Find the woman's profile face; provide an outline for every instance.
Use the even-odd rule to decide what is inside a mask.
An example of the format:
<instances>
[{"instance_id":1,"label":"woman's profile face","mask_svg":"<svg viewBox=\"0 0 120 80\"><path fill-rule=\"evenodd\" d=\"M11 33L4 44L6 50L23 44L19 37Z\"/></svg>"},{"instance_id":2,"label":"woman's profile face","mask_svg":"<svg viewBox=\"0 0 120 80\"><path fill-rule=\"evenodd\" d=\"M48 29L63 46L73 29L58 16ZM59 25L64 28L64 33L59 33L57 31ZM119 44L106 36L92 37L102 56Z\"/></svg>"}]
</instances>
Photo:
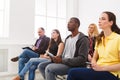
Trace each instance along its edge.
<instances>
[{"instance_id":1,"label":"woman's profile face","mask_svg":"<svg viewBox=\"0 0 120 80\"><path fill-rule=\"evenodd\" d=\"M53 30L51 34L51 38L53 39L57 39L59 35L56 31Z\"/></svg>"},{"instance_id":2,"label":"woman's profile face","mask_svg":"<svg viewBox=\"0 0 120 80\"><path fill-rule=\"evenodd\" d=\"M99 21L99 28L101 29L105 29L111 27L112 23L111 25L111 21L109 21L108 15L106 13L102 13L100 16Z\"/></svg>"},{"instance_id":3,"label":"woman's profile face","mask_svg":"<svg viewBox=\"0 0 120 80\"><path fill-rule=\"evenodd\" d=\"M94 31L94 26L92 25L91 24L88 28L88 32L91 33L95 32Z\"/></svg>"},{"instance_id":4,"label":"woman's profile face","mask_svg":"<svg viewBox=\"0 0 120 80\"><path fill-rule=\"evenodd\" d=\"M38 34L39 36L43 36L44 35L44 31L42 29L38 29Z\"/></svg>"}]
</instances>

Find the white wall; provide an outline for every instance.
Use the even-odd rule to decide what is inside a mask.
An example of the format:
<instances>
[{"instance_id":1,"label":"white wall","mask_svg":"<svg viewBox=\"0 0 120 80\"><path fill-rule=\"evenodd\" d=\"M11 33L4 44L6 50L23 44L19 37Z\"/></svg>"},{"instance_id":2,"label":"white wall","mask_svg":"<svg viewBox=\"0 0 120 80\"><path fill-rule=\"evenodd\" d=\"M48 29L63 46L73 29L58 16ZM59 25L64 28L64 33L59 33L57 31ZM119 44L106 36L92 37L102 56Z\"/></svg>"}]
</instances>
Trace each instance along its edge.
<instances>
[{"instance_id":1,"label":"white wall","mask_svg":"<svg viewBox=\"0 0 120 80\"><path fill-rule=\"evenodd\" d=\"M0 39L0 44L31 44L35 42L34 33L34 7L35 0L10 0L9 21L9 25L10 29L9 34L9 38L5 39ZM120 27L120 18L119 20L120 15L119 10L120 12L120 1L118 0L100 0L68 0L67 3L68 3L67 6L68 11L67 12L67 18L69 21L69 18L74 16L79 17L81 22L80 31L87 33L87 29L89 24L91 23L95 23L97 24L99 16L101 13L102 12L108 10L106 11L111 11L115 13L117 17L117 22Z\"/></svg>"},{"instance_id":2,"label":"white wall","mask_svg":"<svg viewBox=\"0 0 120 80\"><path fill-rule=\"evenodd\" d=\"M68 21L71 17L78 17L79 13L78 15L79 5L79 0L67 0L67 17Z\"/></svg>"},{"instance_id":3,"label":"white wall","mask_svg":"<svg viewBox=\"0 0 120 80\"><path fill-rule=\"evenodd\" d=\"M10 40L15 41L13 42L24 43L31 43L32 39L33 41L34 36L33 32L34 34L34 0L11 0L10 5Z\"/></svg>"},{"instance_id":4,"label":"white wall","mask_svg":"<svg viewBox=\"0 0 120 80\"><path fill-rule=\"evenodd\" d=\"M10 61L11 58L16 56L20 54L22 51L22 49L20 49L24 46L34 44L34 43L36 39L34 37L34 17L35 9L34 11L35 5L35 0L10 0L9 16L9 20L8 24L9 28L9 38L0 39L0 49L4 49L8 50L7 57L8 57L7 59L8 63L7 70L9 72L15 72L19 71L17 69L17 62L15 63ZM71 1L68 0L68 2L67 9L68 9L67 13L68 21L70 17L74 16L78 16L78 9L76 5L78 2L78 0L74 1L75 0L69 0Z\"/></svg>"},{"instance_id":5,"label":"white wall","mask_svg":"<svg viewBox=\"0 0 120 80\"><path fill-rule=\"evenodd\" d=\"M24 46L34 44L35 40L34 35L34 0L10 0L9 18L9 38L6 38L0 39L0 50L3 49L4 49L8 50L7 61L8 61L7 64L8 62L7 71L10 72L15 72L19 71L17 69L17 63L18 62L14 63L10 61L11 58L16 56L20 54L22 51L21 47L22 48ZM0 60L5 60L5 57L4 59L0 58L2 59ZM3 64L1 63L0 63L1 65Z\"/></svg>"},{"instance_id":6,"label":"white wall","mask_svg":"<svg viewBox=\"0 0 120 80\"><path fill-rule=\"evenodd\" d=\"M9 12L10 10L9 15L9 38L5 39L7 38L3 39L0 39L0 44L26 44L33 43L34 41L34 0L10 0L10 7Z\"/></svg>"},{"instance_id":7,"label":"white wall","mask_svg":"<svg viewBox=\"0 0 120 80\"><path fill-rule=\"evenodd\" d=\"M18 68L17 64L19 63L16 62L12 62L9 60L13 57L20 55L22 51L22 47L26 46L27 45L19 44L20 45L16 44L1 44L0 47L0 61L1 59L0 64L1 64L0 68L4 70L0 70L3 72L7 72L14 73L16 72L17 74Z\"/></svg>"},{"instance_id":8,"label":"white wall","mask_svg":"<svg viewBox=\"0 0 120 80\"><path fill-rule=\"evenodd\" d=\"M81 21L81 25L80 30L83 32L87 34L87 29L89 24L92 23L98 24L99 15L104 11L111 11L115 13L117 18L117 23L120 27L120 0L79 0L79 17Z\"/></svg>"},{"instance_id":9,"label":"white wall","mask_svg":"<svg viewBox=\"0 0 120 80\"><path fill-rule=\"evenodd\" d=\"M0 65L1 63L0 68L0 72L7 71L8 69L7 70L8 62L7 60L8 56L8 49L0 49Z\"/></svg>"},{"instance_id":10,"label":"white wall","mask_svg":"<svg viewBox=\"0 0 120 80\"><path fill-rule=\"evenodd\" d=\"M35 6L35 0L10 0L9 16L9 38L0 39L0 44L30 44L34 43L36 39L34 37L34 22ZM67 0L67 20L69 20L69 18L75 16L77 17L79 15L78 12L79 9L78 6L79 8L78 4L79 0Z\"/></svg>"}]
</instances>

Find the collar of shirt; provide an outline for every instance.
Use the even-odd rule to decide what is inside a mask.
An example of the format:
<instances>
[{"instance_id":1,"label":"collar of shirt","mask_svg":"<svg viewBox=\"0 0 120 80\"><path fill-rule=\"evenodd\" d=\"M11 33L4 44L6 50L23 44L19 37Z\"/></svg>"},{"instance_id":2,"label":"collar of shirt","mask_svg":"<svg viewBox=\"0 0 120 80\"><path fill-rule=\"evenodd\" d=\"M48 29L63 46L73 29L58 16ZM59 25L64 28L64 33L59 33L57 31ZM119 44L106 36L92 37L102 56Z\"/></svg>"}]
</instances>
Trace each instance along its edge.
<instances>
[{"instance_id":1,"label":"collar of shirt","mask_svg":"<svg viewBox=\"0 0 120 80\"><path fill-rule=\"evenodd\" d=\"M114 38L115 36L115 32L112 32L110 35L105 38L105 39L109 40Z\"/></svg>"},{"instance_id":2,"label":"collar of shirt","mask_svg":"<svg viewBox=\"0 0 120 80\"><path fill-rule=\"evenodd\" d=\"M40 36L39 39L41 39L45 36Z\"/></svg>"}]
</instances>

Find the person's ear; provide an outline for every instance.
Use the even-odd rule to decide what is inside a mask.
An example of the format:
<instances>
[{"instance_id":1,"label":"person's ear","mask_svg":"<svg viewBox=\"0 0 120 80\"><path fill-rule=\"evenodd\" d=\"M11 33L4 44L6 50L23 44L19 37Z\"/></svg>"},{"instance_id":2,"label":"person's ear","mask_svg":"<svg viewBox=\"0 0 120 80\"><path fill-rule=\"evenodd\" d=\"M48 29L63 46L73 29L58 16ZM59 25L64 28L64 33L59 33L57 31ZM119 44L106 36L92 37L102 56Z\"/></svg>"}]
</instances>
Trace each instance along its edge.
<instances>
[{"instance_id":1,"label":"person's ear","mask_svg":"<svg viewBox=\"0 0 120 80\"><path fill-rule=\"evenodd\" d=\"M76 27L78 27L78 24L75 24Z\"/></svg>"},{"instance_id":2,"label":"person's ear","mask_svg":"<svg viewBox=\"0 0 120 80\"><path fill-rule=\"evenodd\" d=\"M113 21L110 21L110 25L112 26L113 25Z\"/></svg>"}]
</instances>

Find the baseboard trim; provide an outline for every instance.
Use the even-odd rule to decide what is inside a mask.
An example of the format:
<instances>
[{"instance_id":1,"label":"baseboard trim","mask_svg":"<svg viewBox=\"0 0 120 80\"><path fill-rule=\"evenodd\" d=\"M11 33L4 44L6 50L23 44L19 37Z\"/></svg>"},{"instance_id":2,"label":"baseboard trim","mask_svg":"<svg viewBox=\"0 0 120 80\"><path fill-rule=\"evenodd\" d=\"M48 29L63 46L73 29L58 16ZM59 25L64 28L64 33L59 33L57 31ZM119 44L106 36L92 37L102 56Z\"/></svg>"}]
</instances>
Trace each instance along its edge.
<instances>
[{"instance_id":1,"label":"baseboard trim","mask_svg":"<svg viewBox=\"0 0 120 80\"><path fill-rule=\"evenodd\" d=\"M0 77L8 77L17 75L17 73L13 72L15 73L7 72L0 72Z\"/></svg>"}]
</instances>

